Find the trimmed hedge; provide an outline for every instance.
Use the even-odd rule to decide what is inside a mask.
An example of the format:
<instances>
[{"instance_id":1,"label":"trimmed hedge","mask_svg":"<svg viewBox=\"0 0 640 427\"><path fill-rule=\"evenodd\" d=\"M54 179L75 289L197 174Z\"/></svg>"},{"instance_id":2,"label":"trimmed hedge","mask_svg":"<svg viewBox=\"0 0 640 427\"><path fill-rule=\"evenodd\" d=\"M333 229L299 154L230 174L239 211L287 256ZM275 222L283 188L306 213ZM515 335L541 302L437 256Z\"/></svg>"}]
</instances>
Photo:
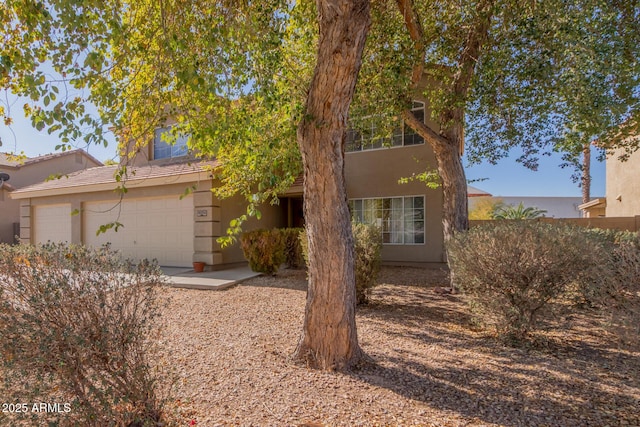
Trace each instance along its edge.
<instances>
[{"instance_id":1,"label":"trimmed hedge","mask_svg":"<svg viewBox=\"0 0 640 427\"><path fill-rule=\"evenodd\" d=\"M286 261L286 253L285 255L286 244L285 235L278 229L273 229L269 230L263 229L259 229L243 233L240 239L241 247L245 257L249 263L250 267L253 271L274 275L282 264Z\"/></svg>"},{"instance_id":2,"label":"trimmed hedge","mask_svg":"<svg viewBox=\"0 0 640 427\"><path fill-rule=\"evenodd\" d=\"M304 232L304 228L284 228L279 230L283 234L285 261L288 267L288 268L297 269L301 268L305 266L305 260L302 251L302 247L300 239L300 234Z\"/></svg>"}]
</instances>

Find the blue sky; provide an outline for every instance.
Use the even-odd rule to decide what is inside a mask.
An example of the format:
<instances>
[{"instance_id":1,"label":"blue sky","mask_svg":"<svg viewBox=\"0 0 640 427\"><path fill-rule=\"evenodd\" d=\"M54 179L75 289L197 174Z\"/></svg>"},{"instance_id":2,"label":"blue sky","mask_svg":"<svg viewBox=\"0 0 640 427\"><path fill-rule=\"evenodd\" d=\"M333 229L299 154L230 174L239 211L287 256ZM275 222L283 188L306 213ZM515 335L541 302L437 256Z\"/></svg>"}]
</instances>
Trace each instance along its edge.
<instances>
[{"instance_id":1,"label":"blue sky","mask_svg":"<svg viewBox=\"0 0 640 427\"><path fill-rule=\"evenodd\" d=\"M561 168L561 155L555 153L548 157L546 156L540 158L538 171L531 171L515 161L519 154L513 155L500 161L495 166L487 163L471 166L464 162L467 180L487 179L479 182L471 182L473 186L488 192L495 196L581 196L581 188L571 180L573 170L569 168ZM591 191L591 198L605 196L605 167L604 162L598 162L596 158L597 154L592 152L591 171L592 178Z\"/></svg>"},{"instance_id":2,"label":"blue sky","mask_svg":"<svg viewBox=\"0 0 640 427\"><path fill-rule=\"evenodd\" d=\"M464 161L467 179L472 180L482 180L471 184L496 196L581 196L581 191L578 185L571 180L571 169L560 169L561 160L559 155L555 154L549 157L540 158L540 168L536 171L530 171L514 160L519 156L516 154L501 160L497 165L485 164L470 166ZM60 141L54 136L36 130L31 125L21 114L13 114L14 123L10 130L0 123L0 137L3 144L0 148L1 152L23 152L30 157L53 152ZM592 164L592 197L604 196L605 192L605 173L604 164L593 159ZM99 160L104 161L115 157L116 149L115 143L111 143L108 147L97 146L83 147ZM12 108L21 111L22 107L20 103L15 103Z\"/></svg>"}]
</instances>

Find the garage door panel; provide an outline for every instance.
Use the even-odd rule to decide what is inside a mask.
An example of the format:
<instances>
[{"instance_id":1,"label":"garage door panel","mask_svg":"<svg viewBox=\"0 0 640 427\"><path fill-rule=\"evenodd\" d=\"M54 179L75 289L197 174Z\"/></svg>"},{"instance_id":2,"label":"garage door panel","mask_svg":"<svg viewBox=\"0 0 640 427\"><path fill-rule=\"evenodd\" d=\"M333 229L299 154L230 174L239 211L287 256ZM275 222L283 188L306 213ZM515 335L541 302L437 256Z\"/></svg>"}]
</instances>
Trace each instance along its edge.
<instances>
[{"instance_id":1,"label":"garage door panel","mask_svg":"<svg viewBox=\"0 0 640 427\"><path fill-rule=\"evenodd\" d=\"M85 208L84 233L86 245L98 246L109 241L113 248L121 251L124 256L136 259L158 259L160 265L169 266L190 266L192 261L194 228L193 221L193 202L192 197L187 197L181 200L177 197L167 197L163 198L123 199L119 220L117 210L109 214L100 213L105 207L113 206L114 202L87 203ZM117 233L111 230L99 236L95 236L95 231L102 225L116 220L124 225Z\"/></svg>"},{"instance_id":2,"label":"garage door panel","mask_svg":"<svg viewBox=\"0 0 640 427\"><path fill-rule=\"evenodd\" d=\"M35 206L33 212L33 221L35 242L41 244L49 242L71 242L71 224L72 220L71 213L71 204L61 204L59 205Z\"/></svg>"}]
</instances>

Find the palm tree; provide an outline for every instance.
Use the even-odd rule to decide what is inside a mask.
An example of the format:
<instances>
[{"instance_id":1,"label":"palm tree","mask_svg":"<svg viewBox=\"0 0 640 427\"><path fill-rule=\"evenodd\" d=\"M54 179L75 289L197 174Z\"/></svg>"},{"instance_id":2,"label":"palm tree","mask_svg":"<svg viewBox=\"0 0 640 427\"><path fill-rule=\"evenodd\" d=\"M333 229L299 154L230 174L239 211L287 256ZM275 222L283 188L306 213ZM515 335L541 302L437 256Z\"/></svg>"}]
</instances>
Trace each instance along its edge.
<instances>
[{"instance_id":1,"label":"palm tree","mask_svg":"<svg viewBox=\"0 0 640 427\"><path fill-rule=\"evenodd\" d=\"M516 207L512 205L504 206L498 209L493 215L493 219L533 219L543 217L547 211L539 209L535 207L529 207L525 208L522 202Z\"/></svg>"}]
</instances>

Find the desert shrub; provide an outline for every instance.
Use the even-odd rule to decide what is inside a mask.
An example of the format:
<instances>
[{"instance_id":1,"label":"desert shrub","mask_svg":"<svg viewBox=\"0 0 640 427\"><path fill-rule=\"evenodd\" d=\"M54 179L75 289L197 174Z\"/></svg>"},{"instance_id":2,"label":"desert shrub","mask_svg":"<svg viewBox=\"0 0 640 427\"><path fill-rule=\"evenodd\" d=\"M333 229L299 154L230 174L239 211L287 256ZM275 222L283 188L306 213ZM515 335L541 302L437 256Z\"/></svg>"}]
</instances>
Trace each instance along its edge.
<instances>
[{"instance_id":1,"label":"desert shrub","mask_svg":"<svg viewBox=\"0 0 640 427\"><path fill-rule=\"evenodd\" d=\"M608 247L595 241L582 229L569 226L548 224L531 221L513 221L481 226L457 235L448 245L450 265L455 280L481 321L494 326L505 337L517 340L525 339L536 326L537 318L548 302L559 295L575 282L587 282L593 287L595 283L607 281Z\"/></svg>"},{"instance_id":2,"label":"desert shrub","mask_svg":"<svg viewBox=\"0 0 640 427\"><path fill-rule=\"evenodd\" d=\"M640 340L640 246L631 240L623 241L614 248L611 259L611 271L612 283L607 289L607 293L599 293L597 302L601 308L605 310L609 321L606 326L612 332L625 344L638 344Z\"/></svg>"},{"instance_id":3,"label":"desert shrub","mask_svg":"<svg viewBox=\"0 0 640 427\"><path fill-rule=\"evenodd\" d=\"M264 229L260 229L243 233L240 239L241 245L244 255L253 271L269 274L275 274L281 265L286 261L285 250L285 240L282 232L278 229L274 229L268 230Z\"/></svg>"},{"instance_id":4,"label":"desert shrub","mask_svg":"<svg viewBox=\"0 0 640 427\"><path fill-rule=\"evenodd\" d=\"M601 248L599 252L601 258L596 262L601 268L601 274L589 276L582 274L582 280L577 281L570 291L572 298L580 305L585 305L591 307L610 307L617 304L613 301L624 299L627 294L625 290L628 282L628 272L634 269L625 261L633 251L640 251L640 238L636 232L594 228L584 228L580 231L585 234L591 246Z\"/></svg>"},{"instance_id":5,"label":"desert shrub","mask_svg":"<svg viewBox=\"0 0 640 427\"><path fill-rule=\"evenodd\" d=\"M160 372L151 368L150 361L154 359L153 335L159 306L155 291L162 277L158 266L145 262L136 264L122 259L107 248L95 249L60 244L35 247L25 245L0 247L0 369L1 373L0 394L5 402L40 402L59 403L61 413L34 413L28 410L33 425L140 426L158 425L163 419L164 400L159 396Z\"/></svg>"},{"instance_id":6,"label":"desert shrub","mask_svg":"<svg viewBox=\"0 0 640 427\"><path fill-rule=\"evenodd\" d=\"M602 244L619 245L623 243L633 245L640 248L640 237L637 233L629 231L623 231L612 229L590 228L584 228L583 232L587 234L589 238Z\"/></svg>"},{"instance_id":7,"label":"desert shrub","mask_svg":"<svg viewBox=\"0 0 640 427\"><path fill-rule=\"evenodd\" d=\"M356 279L356 298L358 304L364 304L368 302L371 290L375 286L380 267L382 243L382 238L380 228L374 225L358 223L353 223L352 227L354 239L355 273Z\"/></svg>"},{"instance_id":8,"label":"desert shrub","mask_svg":"<svg viewBox=\"0 0 640 427\"><path fill-rule=\"evenodd\" d=\"M356 300L358 304L367 304L371 290L376 284L377 276L379 272L381 257L382 239L379 227L355 222L351 224L354 238L354 259L356 294ZM301 243L303 258L308 264L308 247L307 236L304 230L300 234L299 240Z\"/></svg>"},{"instance_id":9,"label":"desert shrub","mask_svg":"<svg viewBox=\"0 0 640 427\"><path fill-rule=\"evenodd\" d=\"M300 233L305 229L301 228L284 228L279 230L282 234L284 242L284 247L285 261L288 267L296 269L303 267L305 264L305 260L303 256L300 238Z\"/></svg>"}]
</instances>

